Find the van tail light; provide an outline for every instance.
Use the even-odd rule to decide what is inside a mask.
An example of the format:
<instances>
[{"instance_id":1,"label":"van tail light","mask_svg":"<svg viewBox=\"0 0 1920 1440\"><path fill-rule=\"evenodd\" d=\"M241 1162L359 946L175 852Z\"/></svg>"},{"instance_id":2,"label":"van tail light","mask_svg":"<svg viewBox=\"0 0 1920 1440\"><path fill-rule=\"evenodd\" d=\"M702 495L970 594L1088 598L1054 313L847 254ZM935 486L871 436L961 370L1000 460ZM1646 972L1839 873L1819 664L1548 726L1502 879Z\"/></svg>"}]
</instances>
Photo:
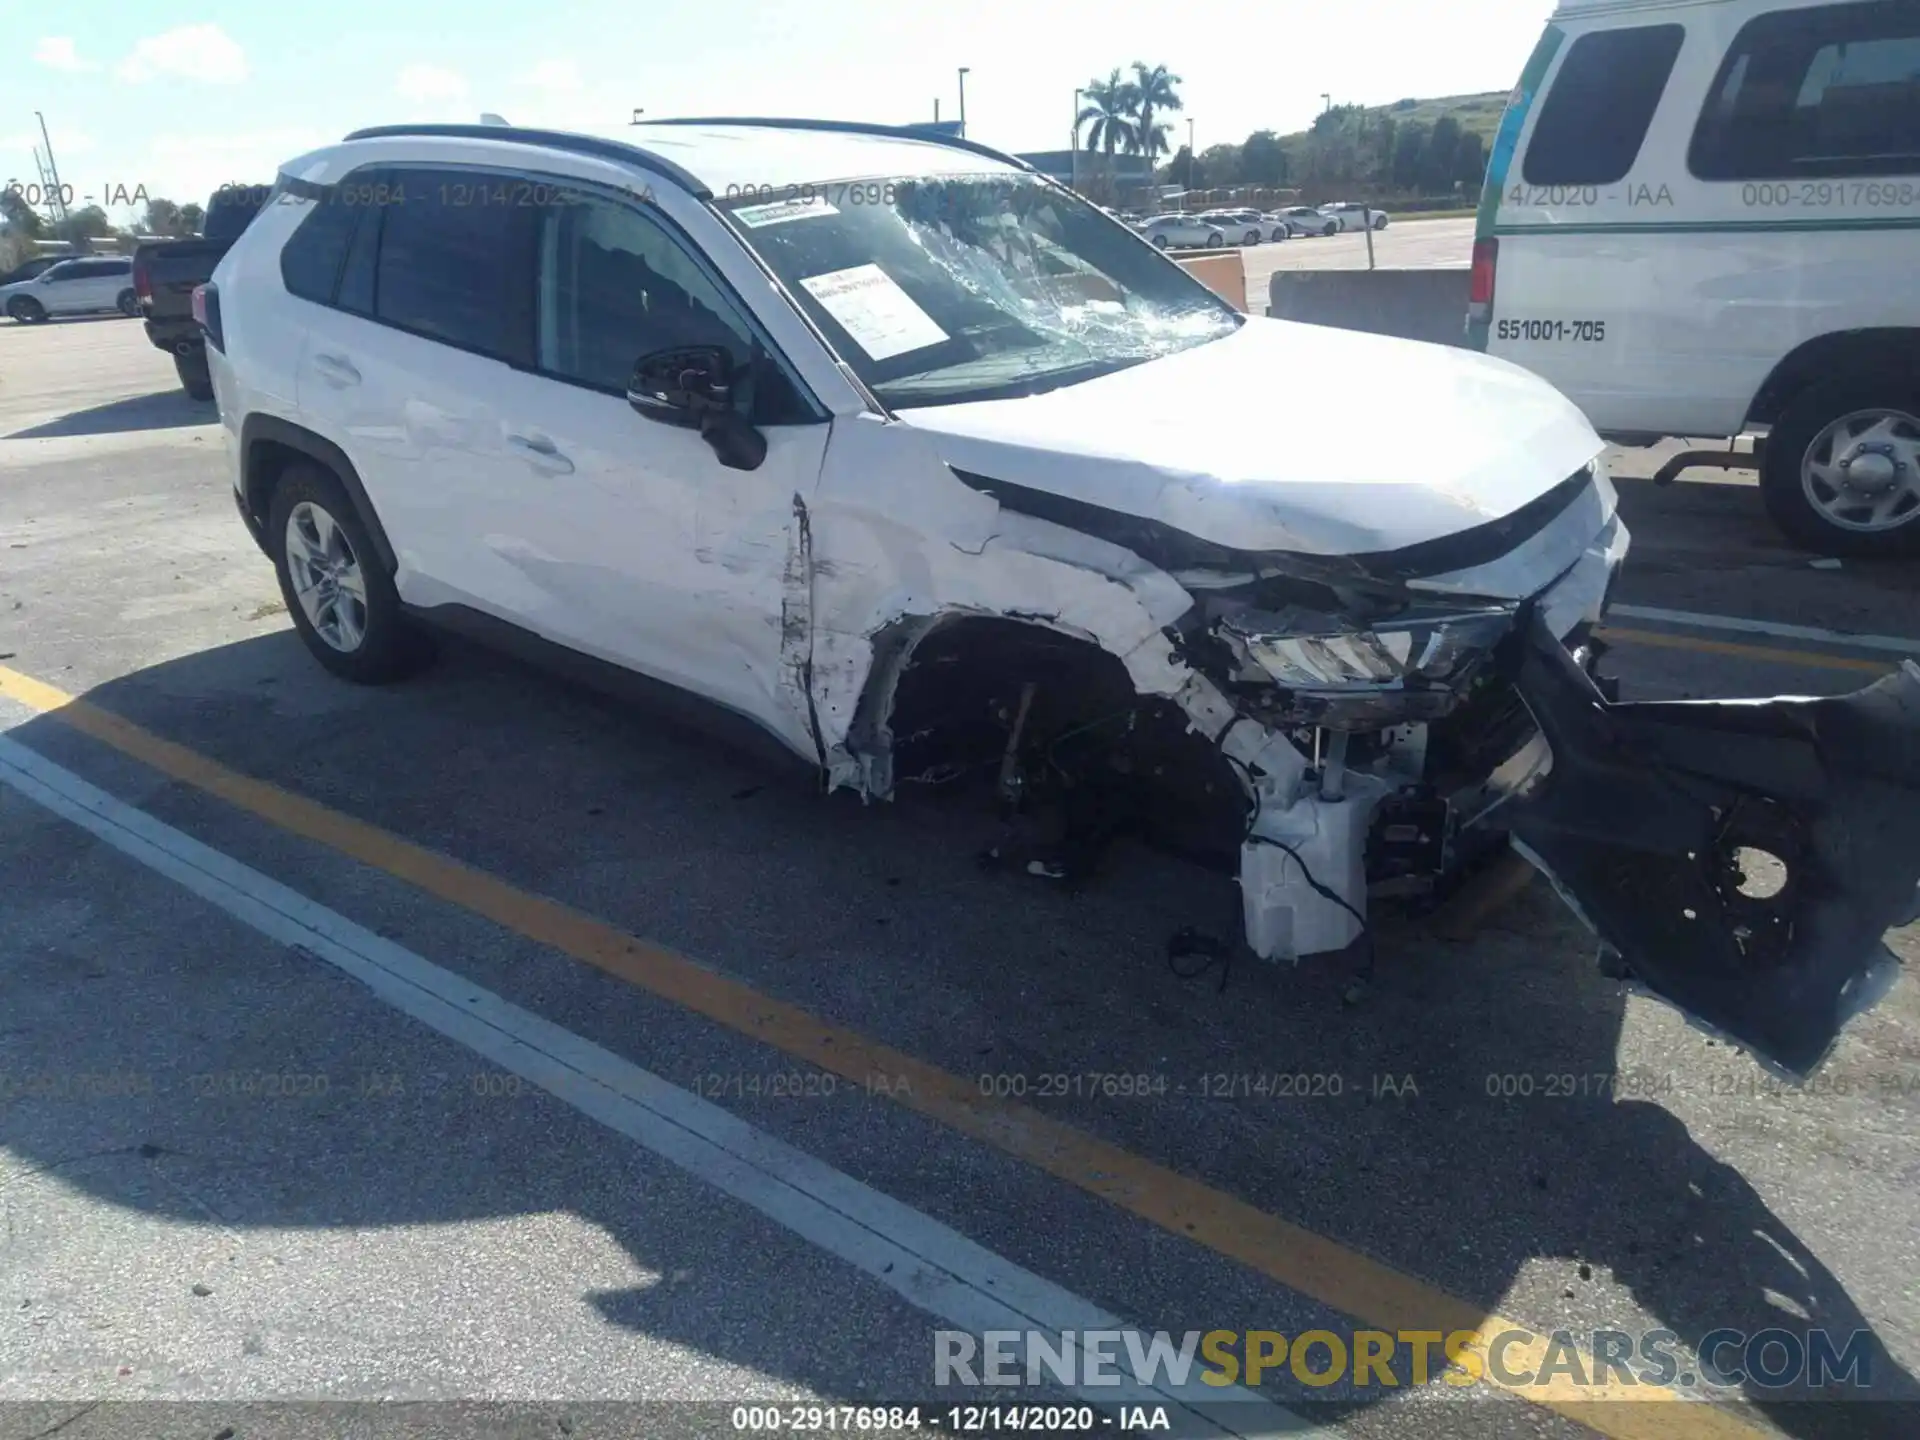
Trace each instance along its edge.
<instances>
[{"instance_id":1,"label":"van tail light","mask_svg":"<svg viewBox=\"0 0 1920 1440\"><path fill-rule=\"evenodd\" d=\"M192 316L206 338L206 342L218 350L225 351L218 291L215 285L209 282L194 287L191 297Z\"/></svg>"},{"instance_id":2,"label":"van tail light","mask_svg":"<svg viewBox=\"0 0 1920 1440\"><path fill-rule=\"evenodd\" d=\"M1477 239L1473 245L1470 276L1469 321L1485 323L1490 320L1495 294L1498 242L1495 237Z\"/></svg>"}]
</instances>

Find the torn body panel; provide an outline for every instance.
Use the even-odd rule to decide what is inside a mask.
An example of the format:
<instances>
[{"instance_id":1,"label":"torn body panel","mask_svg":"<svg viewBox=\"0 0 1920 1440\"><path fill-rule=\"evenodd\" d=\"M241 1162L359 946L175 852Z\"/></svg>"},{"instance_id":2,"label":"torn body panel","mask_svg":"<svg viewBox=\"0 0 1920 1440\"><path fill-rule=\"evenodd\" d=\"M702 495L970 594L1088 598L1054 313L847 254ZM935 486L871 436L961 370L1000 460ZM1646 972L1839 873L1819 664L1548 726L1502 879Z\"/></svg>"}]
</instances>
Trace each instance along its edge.
<instances>
[{"instance_id":1,"label":"torn body panel","mask_svg":"<svg viewBox=\"0 0 1920 1440\"><path fill-rule=\"evenodd\" d=\"M1911 662L1867 688L1836 698L1610 704L1543 626L1533 627L1517 684L1553 751L1552 768L1506 814L1516 844L1550 879L1640 986L1794 1078L1819 1067L1846 1021L1883 995L1898 964L1883 942L1884 931L1912 919L1920 876L1920 667Z\"/></svg>"}]
</instances>

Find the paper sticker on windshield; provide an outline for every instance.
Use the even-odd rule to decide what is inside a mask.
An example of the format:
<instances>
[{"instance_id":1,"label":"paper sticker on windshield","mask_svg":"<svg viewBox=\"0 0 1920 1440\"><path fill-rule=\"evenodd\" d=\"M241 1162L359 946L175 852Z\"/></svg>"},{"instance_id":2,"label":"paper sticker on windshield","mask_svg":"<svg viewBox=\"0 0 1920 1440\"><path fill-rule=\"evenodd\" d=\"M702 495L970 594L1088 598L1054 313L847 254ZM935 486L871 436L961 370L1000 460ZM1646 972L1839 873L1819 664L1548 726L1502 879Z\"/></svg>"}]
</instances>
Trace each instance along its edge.
<instances>
[{"instance_id":1,"label":"paper sticker on windshield","mask_svg":"<svg viewBox=\"0 0 1920 1440\"><path fill-rule=\"evenodd\" d=\"M731 212L738 222L750 228L759 228L810 216L839 214L837 208L822 200L800 197L785 200L737 208Z\"/></svg>"},{"instance_id":2,"label":"paper sticker on windshield","mask_svg":"<svg viewBox=\"0 0 1920 1440\"><path fill-rule=\"evenodd\" d=\"M877 265L871 263L803 279L801 283L873 360L882 360L943 342L950 336Z\"/></svg>"}]
</instances>

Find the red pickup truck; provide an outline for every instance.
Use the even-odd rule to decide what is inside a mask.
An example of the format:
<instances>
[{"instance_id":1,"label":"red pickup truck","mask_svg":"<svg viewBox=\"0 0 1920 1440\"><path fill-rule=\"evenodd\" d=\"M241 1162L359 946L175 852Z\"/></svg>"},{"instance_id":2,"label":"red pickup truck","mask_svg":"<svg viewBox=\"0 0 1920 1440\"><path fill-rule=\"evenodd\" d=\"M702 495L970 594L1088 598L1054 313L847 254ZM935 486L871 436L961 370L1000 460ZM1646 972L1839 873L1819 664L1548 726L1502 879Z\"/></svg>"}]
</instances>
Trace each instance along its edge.
<instances>
[{"instance_id":1,"label":"red pickup truck","mask_svg":"<svg viewBox=\"0 0 1920 1440\"><path fill-rule=\"evenodd\" d=\"M204 350L204 337L192 314L192 290L209 280L220 259L265 205L273 188L267 185L228 185L215 192L207 205L201 237L147 242L136 248L133 258L133 285L151 344L172 354L182 387L196 400L211 400L213 393Z\"/></svg>"}]
</instances>

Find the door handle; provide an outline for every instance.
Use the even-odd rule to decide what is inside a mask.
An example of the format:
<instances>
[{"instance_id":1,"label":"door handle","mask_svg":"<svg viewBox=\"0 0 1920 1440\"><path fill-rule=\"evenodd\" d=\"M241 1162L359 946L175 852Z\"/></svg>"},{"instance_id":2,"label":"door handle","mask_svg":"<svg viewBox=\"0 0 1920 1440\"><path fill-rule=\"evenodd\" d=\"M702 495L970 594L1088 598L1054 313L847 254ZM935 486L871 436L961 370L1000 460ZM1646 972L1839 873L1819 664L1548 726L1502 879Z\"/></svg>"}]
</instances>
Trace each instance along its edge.
<instances>
[{"instance_id":1,"label":"door handle","mask_svg":"<svg viewBox=\"0 0 1920 1440\"><path fill-rule=\"evenodd\" d=\"M554 474L572 474L575 468L573 462L561 452L550 438L540 434L528 435L514 433L505 437L535 469Z\"/></svg>"},{"instance_id":2,"label":"door handle","mask_svg":"<svg viewBox=\"0 0 1920 1440\"><path fill-rule=\"evenodd\" d=\"M357 369L342 356L321 353L312 356L313 367L328 383L340 388L358 384L362 378Z\"/></svg>"}]
</instances>

